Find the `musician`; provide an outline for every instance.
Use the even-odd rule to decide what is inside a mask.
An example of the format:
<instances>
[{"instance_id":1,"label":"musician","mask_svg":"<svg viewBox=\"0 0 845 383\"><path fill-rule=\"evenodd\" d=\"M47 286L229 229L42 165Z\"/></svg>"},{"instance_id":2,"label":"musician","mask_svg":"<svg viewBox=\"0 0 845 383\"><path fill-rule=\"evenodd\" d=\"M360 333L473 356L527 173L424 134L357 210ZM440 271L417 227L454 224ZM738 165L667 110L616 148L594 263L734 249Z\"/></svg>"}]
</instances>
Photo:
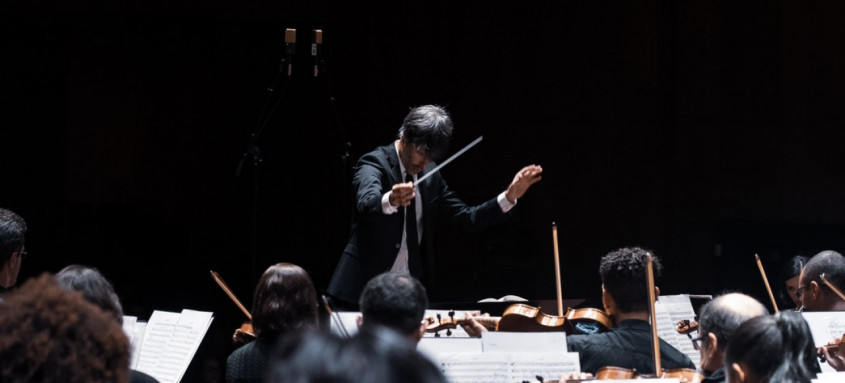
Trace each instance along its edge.
<instances>
[{"instance_id":1,"label":"musician","mask_svg":"<svg viewBox=\"0 0 845 383\"><path fill-rule=\"evenodd\" d=\"M302 331L318 327L317 299L316 291L311 279L305 270L296 265L288 263L278 263L267 268L259 280L254 293L252 312L252 324L256 339L235 350L227 359L226 376L227 383L262 383L266 381L266 361L273 346L279 338Z\"/></svg>"},{"instance_id":2,"label":"musician","mask_svg":"<svg viewBox=\"0 0 845 383\"><path fill-rule=\"evenodd\" d=\"M835 251L827 250L814 255L806 264L799 279L799 286L796 293L803 305L805 311L845 311L845 302L821 280L820 275L824 274L826 279L835 286L840 288L845 285L845 256Z\"/></svg>"},{"instance_id":3,"label":"musician","mask_svg":"<svg viewBox=\"0 0 845 383\"><path fill-rule=\"evenodd\" d=\"M448 187L440 172L436 172L423 182L417 184L417 179L431 172L446 153L453 134L453 122L448 112L440 106L426 105L411 109L399 130L398 139L388 145L380 147L362 156L358 161L353 179L353 189L355 200L354 218L349 241L334 271L327 292L344 306L353 310L365 283L378 274L387 271L406 271L422 281L429 291L434 291L435 273L434 250L434 230L438 215L447 215L455 225L467 231L479 231L491 224L502 220L529 188L541 179L542 167L531 164L519 170L506 190L494 198L478 206L468 206ZM406 226L406 214L410 218L415 216L415 222Z\"/></svg>"},{"instance_id":4,"label":"musician","mask_svg":"<svg viewBox=\"0 0 845 383\"><path fill-rule=\"evenodd\" d=\"M736 329L745 321L754 317L768 314L767 309L757 300L747 295L739 293L729 293L717 297L704 305L700 311L698 332L700 336L693 341L698 342L698 348L700 352L700 366L708 375L701 383L724 383L726 379L723 359L726 347Z\"/></svg>"},{"instance_id":5,"label":"musician","mask_svg":"<svg viewBox=\"0 0 845 383\"><path fill-rule=\"evenodd\" d=\"M615 326L611 331L587 335L567 335L567 344L570 352L578 352L582 371L594 374L600 367L611 366L635 370L640 374L655 374L652 351L652 329L648 321L649 313L648 281L646 275L647 251L638 247L618 249L607 254L601 259L599 271L602 283L602 301L605 312L615 321ZM693 362L685 355L661 339L659 347L662 367L666 369L686 368L695 369ZM653 267L655 277L659 276L662 268L660 260L653 256ZM655 287L657 296L660 291Z\"/></svg>"},{"instance_id":6,"label":"musician","mask_svg":"<svg viewBox=\"0 0 845 383\"><path fill-rule=\"evenodd\" d=\"M26 222L17 214L8 209L0 208L0 294L12 288L17 281L22 261L26 254L24 247L24 236L27 230Z\"/></svg>"},{"instance_id":7,"label":"musician","mask_svg":"<svg viewBox=\"0 0 845 383\"><path fill-rule=\"evenodd\" d=\"M423 337L426 327L422 322L428 303L426 289L416 278L405 272L385 272L375 277L368 282L361 293L359 303L361 314L359 325L362 331L374 326L384 326L392 329L417 343Z\"/></svg>"},{"instance_id":8,"label":"musician","mask_svg":"<svg viewBox=\"0 0 845 383\"><path fill-rule=\"evenodd\" d=\"M800 285L799 283L800 275L808 260L807 256L797 255L788 260L781 270L781 279L782 283L779 294L780 302L779 306L783 308L801 308L800 300L796 295L796 291Z\"/></svg>"},{"instance_id":9,"label":"musician","mask_svg":"<svg viewBox=\"0 0 845 383\"><path fill-rule=\"evenodd\" d=\"M100 308L104 312L114 318L119 324L123 324L123 311L119 298L110 282L96 268L80 265L69 265L64 268L55 275L56 282L59 287L64 290L81 292L84 299ZM158 382L155 378L143 372L132 369L130 371L130 383L154 383Z\"/></svg>"},{"instance_id":10,"label":"musician","mask_svg":"<svg viewBox=\"0 0 845 383\"><path fill-rule=\"evenodd\" d=\"M370 382L374 383L391 382L416 383L446 383L447 381L438 367L429 359L417 350L414 343L405 336L385 327L374 325L363 329L351 338L342 338L330 333L311 331L305 331L282 341L271 355L269 379L267 383L313 383L326 382L351 383Z\"/></svg>"},{"instance_id":11,"label":"musician","mask_svg":"<svg viewBox=\"0 0 845 383\"><path fill-rule=\"evenodd\" d=\"M784 311L771 315L758 316L748 320L739 326L728 342L725 352L725 366L728 376L728 381L732 383L760 383L767 382L790 383L809 383L819 372L813 340L809 327L801 314L793 311Z\"/></svg>"},{"instance_id":12,"label":"musician","mask_svg":"<svg viewBox=\"0 0 845 383\"><path fill-rule=\"evenodd\" d=\"M57 285L53 275L46 273L39 277L27 280L20 288L5 295L0 308L0 381L11 383L40 382L93 383L122 383L129 381L130 343L120 324L109 315L84 299L79 293L62 290Z\"/></svg>"}]
</instances>

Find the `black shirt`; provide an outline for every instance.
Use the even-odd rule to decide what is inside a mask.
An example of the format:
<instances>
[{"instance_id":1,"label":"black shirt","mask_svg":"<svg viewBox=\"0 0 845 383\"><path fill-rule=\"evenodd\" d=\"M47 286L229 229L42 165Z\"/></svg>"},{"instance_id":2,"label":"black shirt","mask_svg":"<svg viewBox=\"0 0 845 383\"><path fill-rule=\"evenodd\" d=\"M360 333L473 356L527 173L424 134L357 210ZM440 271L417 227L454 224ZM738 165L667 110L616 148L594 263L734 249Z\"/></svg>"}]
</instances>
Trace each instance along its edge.
<instances>
[{"instance_id":1,"label":"black shirt","mask_svg":"<svg viewBox=\"0 0 845 383\"><path fill-rule=\"evenodd\" d=\"M725 371L724 367L715 371L707 377L703 379L701 383L725 383L726 381Z\"/></svg>"},{"instance_id":2,"label":"black shirt","mask_svg":"<svg viewBox=\"0 0 845 383\"><path fill-rule=\"evenodd\" d=\"M653 374L652 343L652 334L651 327L646 321L638 320L626 320L617 324L615 328L608 332L586 335L573 335L567 336L567 344L569 352L578 352L581 370L595 374L598 369L604 366L612 366L636 370L638 374ZM692 361L685 355L661 339L660 348L661 368L668 370L679 368L696 368Z\"/></svg>"}]
</instances>

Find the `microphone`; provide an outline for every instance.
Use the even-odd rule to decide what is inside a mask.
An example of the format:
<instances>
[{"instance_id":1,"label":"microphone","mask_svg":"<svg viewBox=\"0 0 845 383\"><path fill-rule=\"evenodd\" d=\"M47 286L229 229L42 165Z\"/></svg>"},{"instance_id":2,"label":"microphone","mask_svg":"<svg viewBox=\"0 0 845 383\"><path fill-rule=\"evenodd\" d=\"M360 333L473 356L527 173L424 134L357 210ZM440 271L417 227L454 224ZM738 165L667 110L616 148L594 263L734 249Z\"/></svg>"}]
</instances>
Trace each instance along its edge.
<instances>
[{"instance_id":1,"label":"microphone","mask_svg":"<svg viewBox=\"0 0 845 383\"><path fill-rule=\"evenodd\" d=\"M288 28L285 32L285 60L283 61L287 63L287 75L290 77L292 73L292 58L295 54L296 40L296 29Z\"/></svg>"},{"instance_id":2,"label":"microphone","mask_svg":"<svg viewBox=\"0 0 845 383\"><path fill-rule=\"evenodd\" d=\"M321 50L322 38L322 30L316 29L312 31L312 35L311 54L313 58L314 62L314 77L318 77Z\"/></svg>"}]
</instances>

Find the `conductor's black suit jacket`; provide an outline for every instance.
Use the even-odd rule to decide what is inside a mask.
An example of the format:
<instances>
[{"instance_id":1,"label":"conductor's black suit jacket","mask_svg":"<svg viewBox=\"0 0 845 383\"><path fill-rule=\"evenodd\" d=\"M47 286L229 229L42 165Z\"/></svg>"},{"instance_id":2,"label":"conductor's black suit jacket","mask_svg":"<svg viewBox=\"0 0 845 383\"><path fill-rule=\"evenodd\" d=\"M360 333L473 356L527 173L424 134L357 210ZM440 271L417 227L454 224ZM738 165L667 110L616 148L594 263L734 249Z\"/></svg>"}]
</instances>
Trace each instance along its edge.
<instances>
[{"instance_id":1,"label":"conductor's black suit jacket","mask_svg":"<svg viewBox=\"0 0 845 383\"><path fill-rule=\"evenodd\" d=\"M404 216L401 209L396 214L387 215L382 212L381 200L384 194L391 190L393 185L403 182L399 160L395 146L391 143L364 155L358 161L353 179L353 188L356 203L349 241L343 252L327 289L329 294L348 303L355 304L365 283L375 276L390 269L394 263L402 241ZM466 231L478 231L506 217L495 197L477 206L468 206L448 187L439 171L417 185L418 197L422 198L422 220L423 234L420 245L420 270L412 270L412 274L423 282L431 293L435 282L435 225L440 214L450 217L452 224ZM437 166L431 161L426 169L416 176L422 177ZM415 260L409 259L409 266Z\"/></svg>"}]
</instances>

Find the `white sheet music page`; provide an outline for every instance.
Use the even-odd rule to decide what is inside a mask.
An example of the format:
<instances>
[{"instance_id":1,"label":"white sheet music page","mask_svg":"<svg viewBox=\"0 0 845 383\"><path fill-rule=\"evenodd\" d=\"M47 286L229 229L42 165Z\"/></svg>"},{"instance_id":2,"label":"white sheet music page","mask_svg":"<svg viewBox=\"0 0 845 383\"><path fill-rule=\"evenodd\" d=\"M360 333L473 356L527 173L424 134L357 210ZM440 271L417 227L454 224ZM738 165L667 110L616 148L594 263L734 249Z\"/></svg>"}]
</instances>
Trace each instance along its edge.
<instances>
[{"instance_id":1,"label":"white sheet music page","mask_svg":"<svg viewBox=\"0 0 845 383\"><path fill-rule=\"evenodd\" d=\"M180 313L154 311L148 322L142 343L136 369L152 376L163 383L180 381L208 329L213 318L213 313L185 309Z\"/></svg>"},{"instance_id":2,"label":"white sheet music page","mask_svg":"<svg viewBox=\"0 0 845 383\"><path fill-rule=\"evenodd\" d=\"M136 369L141 345L146 327L146 322L138 321L136 316L123 316L123 329L127 336L130 342L130 368Z\"/></svg>"},{"instance_id":3,"label":"white sheet music page","mask_svg":"<svg viewBox=\"0 0 845 383\"><path fill-rule=\"evenodd\" d=\"M658 336L665 341L689 357L698 369L700 366L700 354L695 348L690 338L698 337L697 331L690 334L690 336L676 332L676 324L682 320L694 321L695 313L689 295L685 294L680 295L674 295L660 296L655 303L655 311L657 320Z\"/></svg>"},{"instance_id":4,"label":"white sheet music page","mask_svg":"<svg viewBox=\"0 0 845 383\"><path fill-rule=\"evenodd\" d=\"M814 343L816 347L822 346L835 339L840 338L845 334L845 312L803 312L802 314L808 325L812 334ZM820 363L822 372L835 372L835 370L826 363Z\"/></svg>"},{"instance_id":5,"label":"white sheet music page","mask_svg":"<svg viewBox=\"0 0 845 383\"><path fill-rule=\"evenodd\" d=\"M331 319L329 317L330 325L330 331L334 334L343 337L347 335L351 337L358 333L359 330L358 325L358 319L361 315L361 312L347 311L333 311Z\"/></svg>"}]
</instances>

